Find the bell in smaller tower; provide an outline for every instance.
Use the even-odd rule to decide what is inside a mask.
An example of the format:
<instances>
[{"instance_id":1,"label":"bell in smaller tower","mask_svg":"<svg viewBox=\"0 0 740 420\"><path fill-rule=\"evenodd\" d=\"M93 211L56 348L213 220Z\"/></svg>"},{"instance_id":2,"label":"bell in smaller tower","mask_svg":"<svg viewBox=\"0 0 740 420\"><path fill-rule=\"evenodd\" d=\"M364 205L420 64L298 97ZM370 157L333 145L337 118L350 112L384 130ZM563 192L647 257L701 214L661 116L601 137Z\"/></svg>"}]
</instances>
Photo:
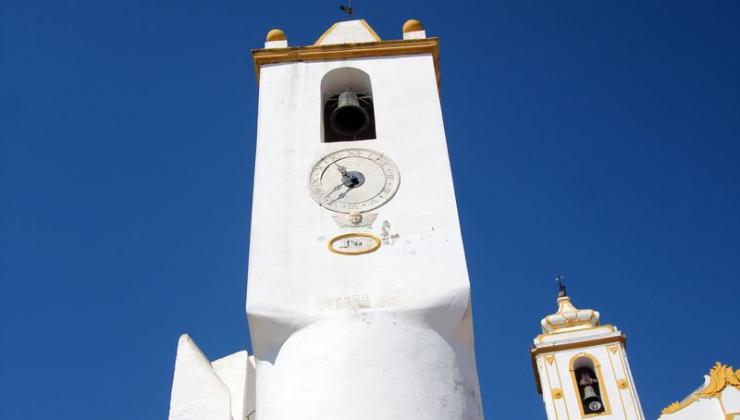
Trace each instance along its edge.
<instances>
[{"instance_id":1,"label":"bell in smaller tower","mask_svg":"<svg viewBox=\"0 0 740 420\"><path fill-rule=\"evenodd\" d=\"M579 373L579 385L583 388L581 393L584 410L587 414L596 413L603 411L603 405L597 391L598 387L598 380L592 377L592 373L589 368L584 368Z\"/></svg>"}]
</instances>

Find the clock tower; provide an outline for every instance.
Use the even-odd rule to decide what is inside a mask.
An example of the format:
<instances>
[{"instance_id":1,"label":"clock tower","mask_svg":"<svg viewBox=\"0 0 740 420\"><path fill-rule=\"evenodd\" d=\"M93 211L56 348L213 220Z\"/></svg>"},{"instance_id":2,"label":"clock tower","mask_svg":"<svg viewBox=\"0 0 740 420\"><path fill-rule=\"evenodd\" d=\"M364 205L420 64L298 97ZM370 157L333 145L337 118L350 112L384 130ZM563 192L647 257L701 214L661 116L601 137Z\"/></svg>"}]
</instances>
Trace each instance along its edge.
<instances>
[{"instance_id":1,"label":"clock tower","mask_svg":"<svg viewBox=\"0 0 740 420\"><path fill-rule=\"evenodd\" d=\"M259 87L258 123L247 297L247 311L256 370L256 413L259 419L390 420L477 420L483 418L475 360L469 284L439 98L438 38L428 38L420 22L412 19L404 24L402 40L383 41L363 19L335 23L312 46L290 47L282 30L269 31L265 48L252 51Z\"/></svg>"}]
</instances>

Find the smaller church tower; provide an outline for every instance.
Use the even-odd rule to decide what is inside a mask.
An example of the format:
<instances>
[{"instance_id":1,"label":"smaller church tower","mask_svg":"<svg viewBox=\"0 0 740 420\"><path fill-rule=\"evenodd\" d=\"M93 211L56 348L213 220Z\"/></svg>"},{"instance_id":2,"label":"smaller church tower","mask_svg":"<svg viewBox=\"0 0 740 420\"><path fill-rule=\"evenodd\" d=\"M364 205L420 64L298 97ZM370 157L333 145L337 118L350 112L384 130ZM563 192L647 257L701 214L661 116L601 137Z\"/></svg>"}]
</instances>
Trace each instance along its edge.
<instances>
[{"instance_id":1,"label":"smaller church tower","mask_svg":"<svg viewBox=\"0 0 740 420\"><path fill-rule=\"evenodd\" d=\"M577 309L566 294L565 287L561 284L557 301L558 309L556 313L547 316L541 321L542 333L534 339L534 344L531 348L531 355L538 392L542 395L548 419L552 420L596 418L606 420L616 419L643 420L644 416L629 366L626 353L626 336L613 325L600 325L598 312L590 309Z\"/></svg>"}]
</instances>

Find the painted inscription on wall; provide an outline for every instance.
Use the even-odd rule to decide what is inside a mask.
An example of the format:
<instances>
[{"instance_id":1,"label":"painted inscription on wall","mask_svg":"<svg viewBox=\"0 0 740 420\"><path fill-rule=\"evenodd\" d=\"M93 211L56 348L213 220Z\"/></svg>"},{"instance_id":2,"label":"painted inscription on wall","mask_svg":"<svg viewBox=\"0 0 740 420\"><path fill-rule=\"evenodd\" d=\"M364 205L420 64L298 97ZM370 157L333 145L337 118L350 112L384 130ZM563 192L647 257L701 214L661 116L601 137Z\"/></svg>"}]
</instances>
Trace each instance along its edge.
<instances>
[{"instance_id":1,"label":"painted inscription on wall","mask_svg":"<svg viewBox=\"0 0 740 420\"><path fill-rule=\"evenodd\" d=\"M380 308L397 306L403 304L408 303L410 299L406 292L402 291L397 294L391 295L374 295L371 293L359 293L359 294L323 299L318 302L320 309L341 310L354 310L372 308Z\"/></svg>"},{"instance_id":2,"label":"painted inscription on wall","mask_svg":"<svg viewBox=\"0 0 740 420\"><path fill-rule=\"evenodd\" d=\"M365 233L349 233L334 237L329 241L328 246L331 251L338 254L347 255L360 255L372 252L378 249L381 244L381 239L373 234Z\"/></svg>"}]
</instances>

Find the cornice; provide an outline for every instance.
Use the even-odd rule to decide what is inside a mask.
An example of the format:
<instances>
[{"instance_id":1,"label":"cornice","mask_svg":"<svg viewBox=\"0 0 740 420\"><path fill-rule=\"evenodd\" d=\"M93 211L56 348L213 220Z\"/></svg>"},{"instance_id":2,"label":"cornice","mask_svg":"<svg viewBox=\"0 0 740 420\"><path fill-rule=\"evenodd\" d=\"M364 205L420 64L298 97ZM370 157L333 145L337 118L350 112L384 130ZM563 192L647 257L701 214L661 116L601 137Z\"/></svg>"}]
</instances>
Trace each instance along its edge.
<instances>
[{"instance_id":1,"label":"cornice","mask_svg":"<svg viewBox=\"0 0 740 420\"><path fill-rule=\"evenodd\" d=\"M617 335L611 335L604 337L600 337L569 342L554 343L550 344L546 343L539 343L530 348L532 358L534 358L540 354L573 349L590 347L618 342L622 343L626 345L626 339L625 334L621 333Z\"/></svg>"},{"instance_id":2,"label":"cornice","mask_svg":"<svg viewBox=\"0 0 740 420\"><path fill-rule=\"evenodd\" d=\"M439 65L439 38L427 38L423 39L385 41L365 43L328 45L315 45L299 47L257 49L251 50L257 80L259 83L260 70L263 65L279 63L339 60L353 58L423 54L432 54L434 61L438 87L441 81Z\"/></svg>"}]
</instances>

